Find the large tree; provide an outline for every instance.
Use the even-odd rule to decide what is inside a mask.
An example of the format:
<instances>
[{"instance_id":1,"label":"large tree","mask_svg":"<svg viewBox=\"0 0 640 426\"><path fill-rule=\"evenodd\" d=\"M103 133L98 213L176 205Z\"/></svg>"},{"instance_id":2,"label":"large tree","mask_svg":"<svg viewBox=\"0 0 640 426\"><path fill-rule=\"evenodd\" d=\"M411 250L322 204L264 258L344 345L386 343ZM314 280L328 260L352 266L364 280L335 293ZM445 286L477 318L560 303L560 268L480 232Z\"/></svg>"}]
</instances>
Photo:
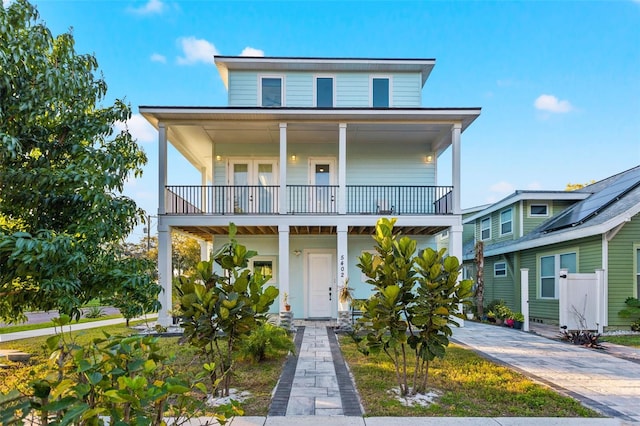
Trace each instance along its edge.
<instances>
[{"instance_id":1,"label":"large tree","mask_svg":"<svg viewBox=\"0 0 640 426\"><path fill-rule=\"evenodd\" d=\"M117 252L121 242L144 215L133 200L121 195L126 178L141 175L146 157L128 131L114 131L114 123L127 121L131 114L129 106L117 99L112 105L104 105L107 87L93 55L76 53L71 32L54 37L39 17L36 8L24 0L17 0L7 5L0 5L0 147L0 319L17 320L28 309L58 310L76 316L82 303L94 297L108 297L117 292L129 293L140 287L148 289L149 276L139 262Z\"/></svg>"}]
</instances>

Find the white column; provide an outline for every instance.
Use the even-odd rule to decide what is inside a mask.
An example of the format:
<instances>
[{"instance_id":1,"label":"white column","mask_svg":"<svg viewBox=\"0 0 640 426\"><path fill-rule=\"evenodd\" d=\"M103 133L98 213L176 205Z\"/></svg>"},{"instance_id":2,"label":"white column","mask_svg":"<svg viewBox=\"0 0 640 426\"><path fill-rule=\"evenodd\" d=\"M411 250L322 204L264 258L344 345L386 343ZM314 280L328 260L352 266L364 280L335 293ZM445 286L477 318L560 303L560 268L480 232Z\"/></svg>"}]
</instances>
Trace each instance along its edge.
<instances>
[{"instance_id":1,"label":"white column","mask_svg":"<svg viewBox=\"0 0 640 426\"><path fill-rule=\"evenodd\" d=\"M200 257L201 261L209 261L210 255L210 246L209 242L205 240L201 240L200 242L199 240L200 248Z\"/></svg>"},{"instance_id":2,"label":"white column","mask_svg":"<svg viewBox=\"0 0 640 426\"><path fill-rule=\"evenodd\" d=\"M287 195L286 191L287 175L287 123L279 123L280 135L280 157L279 177L280 181L279 196L279 214L287 214Z\"/></svg>"},{"instance_id":3,"label":"white column","mask_svg":"<svg viewBox=\"0 0 640 426\"><path fill-rule=\"evenodd\" d=\"M207 197L207 169L204 165L201 169L201 187L202 185L201 192L201 211L204 213L211 213L208 208Z\"/></svg>"},{"instance_id":4,"label":"white column","mask_svg":"<svg viewBox=\"0 0 640 426\"><path fill-rule=\"evenodd\" d=\"M166 327L172 323L171 316L168 311L172 309L172 280L173 276L172 267L171 228L162 223L163 216L159 216L158 221L158 275L159 283L162 289L159 295L159 300L161 308L158 314L158 322L161 326Z\"/></svg>"},{"instance_id":5,"label":"white column","mask_svg":"<svg viewBox=\"0 0 640 426\"><path fill-rule=\"evenodd\" d=\"M290 231L288 225L278 225L279 237L279 248L278 271L279 295L279 311L284 311L284 295L285 293L289 294L289 299L290 301L289 275L289 266L290 262L289 255L289 239Z\"/></svg>"},{"instance_id":6,"label":"white column","mask_svg":"<svg viewBox=\"0 0 640 426\"><path fill-rule=\"evenodd\" d=\"M521 289L521 312L524 317L523 326L522 331L529 331L529 268L520 268L521 275L520 279Z\"/></svg>"},{"instance_id":7,"label":"white column","mask_svg":"<svg viewBox=\"0 0 640 426\"><path fill-rule=\"evenodd\" d=\"M452 132L451 136L452 144L452 182L453 186L452 213L455 214L461 214L461 149L460 144L461 124L457 123L452 126Z\"/></svg>"},{"instance_id":8,"label":"white column","mask_svg":"<svg viewBox=\"0 0 640 426\"><path fill-rule=\"evenodd\" d=\"M347 161L346 152L346 135L347 123L339 123L339 144L338 167L338 214L346 214L346 159Z\"/></svg>"},{"instance_id":9,"label":"white column","mask_svg":"<svg viewBox=\"0 0 640 426\"><path fill-rule=\"evenodd\" d=\"M159 123L158 128L159 157L158 160L159 164L158 171L159 169L158 194L158 214L162 215L166 213L165 190L167 183L167 131L164 123Z\"/></svg>"},{"instance_id":10,"label":"white column","mask_svg":"<svg viewBox=\"0 0 640 426\"><path fill-rule=\"evenodd\" d=\"M331 289L336 301L335 306L339 308L339 294L340 288L346 285L346 281L348 277L348 227L345 225L339 225L337 229L337 267L336 288Z\"/></svg>"},{"instance_id":11,"label":"white column","mask_svg":"<svg viewBox=\"0 0 640 426\"><path fill-rule=\"evenodd\" d=\"M450 256L455 256L460 262L462 264L463 247L462 240L463 226L460 224L449 227L449 246L448 250ZM451 318L461 326L459 327L464 327L464 320L456 317ZM462 312L462 305L460 304L457 309L457 312Z\"/></svg>"}]
</instances>

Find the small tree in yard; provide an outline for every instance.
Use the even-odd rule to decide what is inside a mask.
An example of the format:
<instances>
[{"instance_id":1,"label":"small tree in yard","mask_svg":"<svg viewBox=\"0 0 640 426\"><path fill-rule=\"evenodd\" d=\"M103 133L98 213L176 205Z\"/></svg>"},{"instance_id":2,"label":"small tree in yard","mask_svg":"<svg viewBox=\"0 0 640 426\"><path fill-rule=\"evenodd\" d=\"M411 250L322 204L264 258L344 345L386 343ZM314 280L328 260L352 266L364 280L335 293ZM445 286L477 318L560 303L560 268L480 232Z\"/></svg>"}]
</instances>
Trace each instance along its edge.
<instances>
[{"instance_id":1,"label":"small tree in yard","mask_svg":"<svg viewBox=\"0 0 640 426\"><path fill-rule=\"evenodd\" d=\"M278 295L278 291L274 286L263 287L271 277L252 272L247 268L249 259L258 253L249 250L235 240L236 226L230 223L229 230L230 241L214 254L212 262L200 262L197 267L197 274L188 278L182 278L178 291L180 298L181 317L185 338L193 345L201 349L202 353L209 362L205 366L210 375L213 394L229 395L233 366L233 352L240 339L254 331L267 320L266 314ZM213 262L218 264L225 272L221 277L213 272Z\"/></svg>"},{"instance_id":2,"label":"small tree in yard","mask_svg":"<svg viewBox=\"0 0 640 426\"><path fill-rule=\"evenodd\" d=\"M374 237L376 254L366 252L360 257L358 266L368 278L367 283L374 286L374 294L363 304L363 315L359 320L352 335L358 344L359 350L365 354L383 351L393 363L401 396L425 391L428 376L429 362L436 357L443 358L452 333L450 325L457 325L453 317L462 318L462 312L455 311L460 303L469 303L464 300L470 296L472 283L469 279L458 283L460 264L456 257L444 257L444 249L438 252L428 248L415 257L417 242L407 237L399 238L392 233L396 219L381 218L377 223ZM412 386L409 385L408 350L416 354Z\"/></svg>"}]
</instances>

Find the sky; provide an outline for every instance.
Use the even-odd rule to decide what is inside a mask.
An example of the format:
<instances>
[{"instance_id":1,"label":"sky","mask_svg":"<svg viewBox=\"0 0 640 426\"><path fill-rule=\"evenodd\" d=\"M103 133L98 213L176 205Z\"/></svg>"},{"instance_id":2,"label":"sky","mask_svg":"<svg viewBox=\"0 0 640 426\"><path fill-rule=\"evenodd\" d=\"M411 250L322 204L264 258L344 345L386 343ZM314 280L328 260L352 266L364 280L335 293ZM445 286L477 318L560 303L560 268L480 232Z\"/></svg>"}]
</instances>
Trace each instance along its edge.
<instances>
[{"instance_id":1,"label":"sky","mask_svg":"<svg viewBox=\"0 0 640 426\"><path fill-rule=\"evenodd\" d=\"M228 96L213 61L213 55L414 58L435 58L436 64L423 89L423 107L482 107L482 114L462 135L461 161L462 205L464 209L497 201L517 190L563 190L567 184L597 181L640 164L640 0L584 1L320 1L175 1L161 0L127 1L35 0L41 17L55 36L72 28L78 53L94 53L109 88L105 106L118 98L130 104L134 113L127 125L149 157L142 179L128 181L125 192L151 215L157 214L157 133L138 113L138 106L225 106ZM169 184L200 184L200 176L174 151L169 151ZM451 184L450 151L438 158L438 185ZM136 242L145 235L139 226L129 239Z\"/></svg>"}]
</instances>

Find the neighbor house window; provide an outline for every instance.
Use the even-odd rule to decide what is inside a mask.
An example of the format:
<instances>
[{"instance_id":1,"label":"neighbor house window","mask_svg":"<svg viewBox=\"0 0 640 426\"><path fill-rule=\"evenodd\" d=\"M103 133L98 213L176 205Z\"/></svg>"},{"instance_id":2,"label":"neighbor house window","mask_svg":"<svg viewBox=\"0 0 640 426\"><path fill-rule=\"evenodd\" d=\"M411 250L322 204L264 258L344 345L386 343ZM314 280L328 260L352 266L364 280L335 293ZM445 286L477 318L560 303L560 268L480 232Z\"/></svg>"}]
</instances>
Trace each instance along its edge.
<instances>
[{"instance_id":1,"label":"neighbor house window","mask_svg":"<svg viewBox=\"0 0 640 426\"><path fill-rule=\"evenodd\" d=\"M506 263L504 262L498 262L494 264L494 276L497 277L505 277L507 274Z\"/></svg>"},{"instance_id":2,"label":"neighbor house window","mask_svg":"<svg viewBox=\"0 0 640 426\"><path fill-rule=\"evenodd\" d=\"M553 299L558 298L558 280L561 269L566 269L570 273L577 273L577 257L576 253L566 253L564 254L560 254L540 257L539 266L540 264L540 298L549 298Z\"/></svg>"},{"instance_id":3,"label":"neighbor house window","mask_svg":"<svg viewBox=\"0 0 640 426\"><path fill-rule=\"evenodd\" d=\"M491 219L492 218L488 217L481 220L481 225L480 223L481 231L481 240L487 240L491 238Z\"/></svg>"},{"instance_id":4,"label":"neighbor house window","mask_svg":"<svg viewBox=\"0 0 640 426\"><path fill-rule=\"evenodd\" d=\"M508 209L500 212L500 234L503 235L512 233L512 224L513 226L512 217L512 209Z\"/></svg>"},{"instance_id":5,"label":"neighbor house window","mask_svg":"<svg viewBox=\"0 0 640 426\"><path fill-rule=\"evenodd\" d=\"M385 108L390 106L390 79L385 77L386 78L378 77L374 77L371 82L372 88L372 107L378 107Z\"/></svg>"},{"instance_id":6,"label":"neighbor house window","mask_svg":"<svg viewBox=\"0 0 640 426\"><path fill-rule=\"evenodd\" d=\"M548 216L548 205L544 204L534 204L530 205L530 216L533 217L537 216L541 216L545 217Z\"/></svg>"},{"instance_id":7,"label":"neighbor house window","mask_svg":"<svg viewBox=\"0 0 640 426\"><path fill-rule=\"evenodd\" d=\"M317 77L316 80L316 107L334 107L334 85L332 77Z\"/></svg>"},{"instance_id":8,"label":"neighbor house window","mask_svg":"<svg viewBox=\"0 0 640 426\"><path fill-rule=\"evenodd\" d=\"M261 77L260 81L261 97L261 106L266 107L279 107L283 105L282 98L283 100L283 86L281 77Z\"/></svg>"}]
</instances>

